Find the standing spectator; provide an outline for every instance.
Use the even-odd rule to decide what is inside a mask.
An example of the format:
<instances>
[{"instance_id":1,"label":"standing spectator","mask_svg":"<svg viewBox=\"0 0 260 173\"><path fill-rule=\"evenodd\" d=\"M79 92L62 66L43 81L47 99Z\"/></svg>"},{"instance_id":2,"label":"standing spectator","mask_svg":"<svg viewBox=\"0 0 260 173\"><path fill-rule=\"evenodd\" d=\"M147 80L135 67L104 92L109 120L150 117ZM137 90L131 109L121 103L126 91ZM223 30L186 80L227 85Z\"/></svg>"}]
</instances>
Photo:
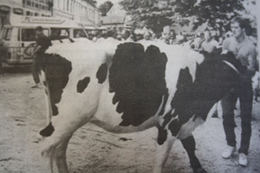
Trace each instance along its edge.
<instances>
[{"instance_id":1,"label":"standing spectator","mask_svg":"<svg viewBox=\"0 0 260 173\"><path fill-rule=\"evenodd\" d=\"M190 44L193 49L197 51L199 51L201 47L201 44L205 41L204 34L205 33L197 33L195 37L191 43Z\"/></svg>"},{"instance_id":2,"label":"standing spectator","mask_svg":"<svg viewBox=\"0 0 260 173\"><path fill-rule=\"evenodd\" d=\"M130 37L131 34L129 30L125 30L124 34L122 36L123 41L130 41L131 38Z\"/></svg>"},{"instance_id":3,"label":"standing spectator","mask_svg":"<svg viewBox=\"0 0 260 173\"><path fill-rule=\"evenodd\" d=\"M175 31L174 30L170 30L169 37L169 44L173 44L174 41L176 37Z\"/></svg>"},{"instance_id":4,"label":"standing spectator","mask_svg":"<svg viewBox=\"0 0 260 173\"><path fill-rule=\"evenodd\" d=\"M205 39L202 43L201 46L201 50L205 51L209 53L213 53L219 48L219 44L218 43L212 36L210 31L206 31L205 34Z\"/></svg>"},{"instance_id":5,"label":"standing spectator","mask_svg":"<svg viewBox=\"0 0 260 173\"><path fill-rule=\"evenodd\" d=\"M170 34L169 36L170 32L170 26L166 25L168 26L166 26L163 28L163 32L161 34L161 39L165 41L164 42L167 44L170 44Z\"/></svg>"},{"instance_id":6,"label":"standing spectator","mask_svg":"<svg viewBox=\"0 0 260 173\"><path fill-rule=\"evenodd\" d=\"M119 27L118 31L117 32L117 39L121 41L124 33L124 31L122 27Z\"/></svg>"},{"instance_id":7,"label":"standing spectator","mask_svg":"<svg viewBox=\"0 0 260 173\"><path fill-rule=\"evenodd\" d=\"M43 28L41 26L37 26L35 30L36 34L36 46L32 54L32 58L33 56L34 58L32 66L32 73L35 84L32 88L39 88L40 83L39 74L39 67L38 62L39 64L39 59L42 58L42 57L44 53L48 48L50 45L51 47L51 41L48 37L43 34Z\"/></svg>"},{"instance_id":8,"label":"standing spectator","mask_svg":"<svg viewBox=\"0 0 260 173\"><path fill-rule=\"evenodd\" d=\"M184 40L186 39L184 34L181 32L177 35L176 36L176 44L181 44L186 41Z\"/></svg>"},{"instance_id":9,"label":"standing spectator","mask_svg":"<svg viewBox=\"0 0 260 173\"><path fill-rule=\"evenodd\" d=\"M146 40L151 40L152 36L150 33L151 32L145 32L143 36L143 39Z\"/></svg>"},{"instance_id":10,"label":"standing spectator","mask_svg":"<svg viewBox=\"0 0 260 173\"><path fill-rule=\"evenodd\" d=\"M253 95L252 86L252 78L256 71L256 50L254 45L251 40L246 36L246 31L249 27L249 21L240 17L236 17L231 20L231 29L234 37L227 38L223 43L222 51L230 51L234 53L236 57L242 64L246 69L245 73L241 74L240 84L222 100L223 118L223 123L224 131L226 136L227 144L228 145L226 149L222 154L222 157L226 159L230 158L230 157L236 149L236 138L234 130L236 126L234 118L234 111L237 99L240 98L241 120L241 139L239 151L239 164L243 166L247 166L248 162L247 158L249 147L251 135L251 119Z\"/></svg>"}]
</instances>

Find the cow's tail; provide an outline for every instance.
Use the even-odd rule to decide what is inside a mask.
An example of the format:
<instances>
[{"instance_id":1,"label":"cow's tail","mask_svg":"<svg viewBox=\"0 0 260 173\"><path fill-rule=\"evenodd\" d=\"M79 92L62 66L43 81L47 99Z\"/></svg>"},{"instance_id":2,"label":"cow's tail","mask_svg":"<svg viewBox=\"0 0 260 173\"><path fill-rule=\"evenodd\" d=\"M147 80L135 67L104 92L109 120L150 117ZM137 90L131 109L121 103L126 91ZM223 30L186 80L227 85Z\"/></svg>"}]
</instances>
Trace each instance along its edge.
<instances>
[{"instance_id":1,"label":"cow's tail","mask_svg":"<svg viewBox=\"0 0 260 173\"><path fill-rule=\"evenodd\" d=\"M46 121L47 125L44 129L39 132L42 137L46 137L50 136L54 132L54 128L52 124L52 116L55 116L59 114L56 104L60 102L63 91L68 81L69 75L72 69L71 62L67 60L59 55L55 54L44 54L44 55L40 61L39 60L39 65L41 70L42 82L45 88L46 113Z\"/></svg>"},{"instance_id":2,"label":"cow's tail","mask_svg":"<svg viewBox=\"0 0 260 173\"><path fill-rule=\"evenodd\" d=\"M41 83L44 85L45 95L46 114L46 127L42 130L41 130L39 134L40 134L39 140L43 137L47 137L51 135L53 133L54 129L54 128L51 121L52 121L53 112L52 107L50 92L49 84L48 83L46 74L44 70L42 69L41 68L40 75L41 76L40 79Z\"/></svg>"}]
</instances>

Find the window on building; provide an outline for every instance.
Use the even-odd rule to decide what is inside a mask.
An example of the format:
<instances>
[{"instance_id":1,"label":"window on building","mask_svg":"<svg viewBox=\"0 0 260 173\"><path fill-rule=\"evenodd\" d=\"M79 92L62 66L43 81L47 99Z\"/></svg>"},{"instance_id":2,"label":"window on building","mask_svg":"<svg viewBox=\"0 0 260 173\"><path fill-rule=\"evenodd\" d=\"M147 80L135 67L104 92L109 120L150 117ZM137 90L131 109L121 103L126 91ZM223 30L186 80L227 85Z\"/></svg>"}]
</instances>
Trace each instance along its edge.
<instances>
[{"instance_id":1,"label":"window on building","mask_svg":"<svg viewBox=\"0 0 260 173\"><path fill-rule=\"evenodd\" d=\"M50 10L49 8L48 1L46 0L23 0L23 5L26 6L32 7L37 9Z\"/></svg>"},{"instance_id":2,"label":"window on building","mask_svg":"<svg viewBox=\"0 0 260 173\"><path fill-rule=\"evenodd\" d=\"M70 1L70 12L73 13L73 1Z\"/></svg>"},{"instance_id":3,"label":"window on building","mask_svg":"<svg viewBox=\"0 0 260 173\"><path fill-rule=\"evenodd\" d=\"M66 11L70 11L69 10L70 5L69 0L67 0L67 7Z\"/></svg>"},{"instance_id":4,"label":"window on building","mask_svg":"<svg viewBox=\"0 0 260 173\"><path fill-rule=\"evenodd\" d=\"M4 31L3 36L4 40L10 40L12 31L12 28L8 28Z\"/></svg>"},{"instance_id":5,"label":"window on building","mask_svg":"<svg viewBox=\"0 0 260 173\"><path fill-rule=\"evenodd\" d=\"M31 12L30 11L26 11L26 16L30 16L31 14Z\"/></svg>"}]
</instances>

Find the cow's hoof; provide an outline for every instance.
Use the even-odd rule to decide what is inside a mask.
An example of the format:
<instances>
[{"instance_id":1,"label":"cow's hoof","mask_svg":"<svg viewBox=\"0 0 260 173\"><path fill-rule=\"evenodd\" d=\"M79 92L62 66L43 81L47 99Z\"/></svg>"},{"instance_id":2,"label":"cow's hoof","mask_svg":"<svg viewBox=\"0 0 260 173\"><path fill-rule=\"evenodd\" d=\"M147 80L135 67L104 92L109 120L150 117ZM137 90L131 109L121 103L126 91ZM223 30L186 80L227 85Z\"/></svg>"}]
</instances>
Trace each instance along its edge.
<instances>
[{"instance_id":1,"label":"cow's hoof","mask_svg":"<svg viewBox=\"0 0 260 173\"><path fill-rule=\"evenodd\" d=\"M36 139L32 142L37 143L38 143L44 140L46 138L44 137L39 134L37 134Z\"/></svg>"},{"instance_id":2,"label":"cow's hoof","mask_svg":"<svg viewBox=\"0 0 260 173\"><path fill-rule=\"evenodd\" d=\"M44 157L52 157L53 154L56 147L56 145L53 145L52 141L50 139L46 139L42 142L41 151L41 156Z\"/></svg>"},{"instance_id":3,"label":"cow's hoof","mask_svg":"<svg viewBox=\"0 0 260 173\"><path fill-rule=\"evenodd\" d=\"M199 168L197 169L193 169L193 172L196 173L207 173L207 171L203 168Z\"/></svg>"}]
</instances>

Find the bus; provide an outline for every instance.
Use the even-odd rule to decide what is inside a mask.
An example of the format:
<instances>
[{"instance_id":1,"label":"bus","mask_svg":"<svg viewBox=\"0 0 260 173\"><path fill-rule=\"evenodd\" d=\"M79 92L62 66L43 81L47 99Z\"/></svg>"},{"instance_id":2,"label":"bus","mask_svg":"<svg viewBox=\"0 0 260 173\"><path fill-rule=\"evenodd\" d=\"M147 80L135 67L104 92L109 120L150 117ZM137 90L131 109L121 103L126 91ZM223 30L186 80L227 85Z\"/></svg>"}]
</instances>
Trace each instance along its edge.
<instances>
[{"instance_id":1,"label":"bus","mask_svg":"<svg viewBox=\"0 0 260 173\"><path fill-rule=\"evenodd\" d=\"M11 14L9 23L4 26L0 34L0 44L1 58L3 62L9 65L17 66L22 65L27 65L32 63L33 59L31 55L35 47L35 43L36 38L35 29L38 26L42 26L44 35L48 36L52 40L59 40L67 38L71 39L79 37L83 37L87 38L86 31L72 20L62 18L54 17L46 17L24 16L19 15Z\"/></svg>"}]
</instances>

